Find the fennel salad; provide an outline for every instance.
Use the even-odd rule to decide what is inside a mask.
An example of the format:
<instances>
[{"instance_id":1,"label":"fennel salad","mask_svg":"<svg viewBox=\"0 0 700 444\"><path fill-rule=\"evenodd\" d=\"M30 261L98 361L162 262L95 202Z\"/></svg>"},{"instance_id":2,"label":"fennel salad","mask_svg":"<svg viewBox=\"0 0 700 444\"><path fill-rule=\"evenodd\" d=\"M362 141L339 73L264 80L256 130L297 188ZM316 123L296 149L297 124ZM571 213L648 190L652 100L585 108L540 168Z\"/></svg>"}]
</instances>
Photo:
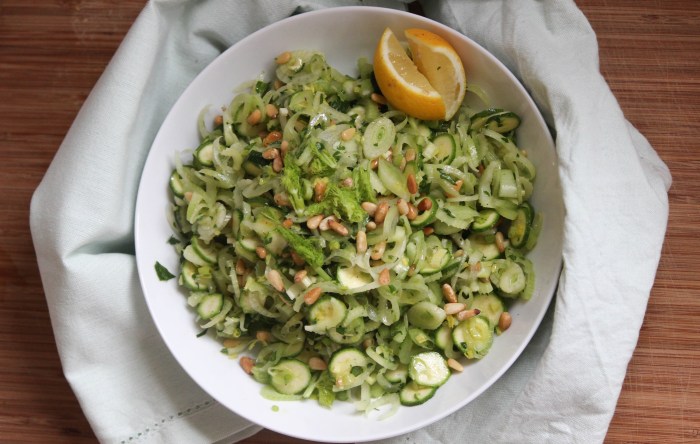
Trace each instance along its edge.
<instances>
[{"instance_id":1,"label":"fennel salad","mask_svg":"<svg viewBox=\"0 0 700 444\"><path fill-rule=\"evenodd\" d=\"M353 401L358 411L368 412L387 405L383 417L393 414L399 406L424 404L463 365L486 356L495 338L512 324L507 305L516 299L528 300L534 292L534 269L526 255L535 245L543 220L528 201L534 188L535 168L517 144L516 133L521 119L513 112L489 107L486 95L474 85L468 87L485 105L479 110L463 105L451 121L420 121L388 106L373 80L372 65L360 58L357 77L346 76L329 65L322 53L295 50L278 57L274 81L254 80L236 95L209 127L200 114L201 142L187 163L177 156L169 184L172 192L171 224L176 234L171 240L181 258L178 283L185 288L203 334L211 330L222 342L222 353L238 359L243 370L262 384L262 395L273 400L313 399L326 408L336 401Z\"/></svg>"}]
</instances>

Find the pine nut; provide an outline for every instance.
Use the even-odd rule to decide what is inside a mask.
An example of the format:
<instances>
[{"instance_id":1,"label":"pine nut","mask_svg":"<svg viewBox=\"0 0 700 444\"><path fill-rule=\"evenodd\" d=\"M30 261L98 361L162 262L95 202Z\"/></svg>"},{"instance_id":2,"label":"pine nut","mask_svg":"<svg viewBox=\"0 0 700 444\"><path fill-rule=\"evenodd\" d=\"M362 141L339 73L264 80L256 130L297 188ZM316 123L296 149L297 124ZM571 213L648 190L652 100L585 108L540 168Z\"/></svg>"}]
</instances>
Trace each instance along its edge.
<instances>
[{"instance_id":1,"label":"pine nut","mask_svg":"<svg viewBox=\"0 0 700 444\"><path fill-rule=\"evenodd\" d=\"M315 200L316 202L320 202L323 198L327 185L325 181L317 181L314 185L314 194Z\"/></svg>"},{"instance_id":2,"label":"pine nut","mask_svg":"<svg viewBox=\"0 0 700 444\"><path fill-rule=\"evenodd\" d=\"M418 188L416 180L414 174L408 174L407 179L407 187L410 194L415 194L418 192Z\"/></svg>"},{"instance_id":3,"label":"pine nut","mask_svg":"<svg viewBox=\"0 0 700 444\"><path fill-rule=\"evenodd\" d=\"M366 212L371 216L375 216L374 215L377 209L377 205L375 203L369 202L362 202L361 205L362 209Z\"/></svg>"},{"instance_id":4,"label":"pine nut","mask_svg":"<svg viewBox=\"0 0 700 444\"><path fill-rule=\"evenodd\" d=\"M416 150L412 148L410 148L406 151L405 158L407 161L411 161L415 160L416 156Z\"/></svg>"},{"instance_id":5,"label":"pine nut","mask_svg":"<svg viewBox=\"0 0 700 444\"><path fill-rule=\"evenodd\" d=\"M267 277L270 283L277 291L281 292L285 290L284 283L282 279L281 275L278 271L273 269L268 272Z\"/></svg>"},{"instance_id":6,"label":"pine nut","mask_svg":"<svg viewBox=\"0 0 700 444\"><path fill-rule=\"evenodd\" d=\"M356 249L358 254L362 254L366 252L368 247L367 245L367 241L366 232L364 231L358 231L356 235Z\"/></svg>"},{"instance_id":7,"label":"pine nut","mask_svg":"<svg viewBox=\"0 0 700 444\"><path fill-rule=\"evenodd\" d=\"M335 216L331 215L323 219L320 223L318 228L322 231L328 231L330 228L330 221L334 221L336 220Z\"/></svg>"},{"instance_id":8,"label":"pine nut","mask_svg":"<svg viewBox=\"0 0 700 444\"><path fill-rule=\"evenodd\" d=\"M246 273L247 272L247 268L243 259L239 258L236 263L235 268L236 274L238 275L242 275Z\"/></svg>"},{"instance_id":9,"label":"pine nut","mask_svg":"<svg viewBox=\"0 0 700 444\"><path fill-rule=\"evenodd\" d=\"M304 301L307 305L311 305L316 302L321 295L322 291L320 287L315 287L306 292L303 297L304 297Z\"/></svg>"},{"instance_id":10,"label":"pine nut","mask_svg":"<svg viewBox=\"0 0 700 444\"><path fill-rule=\"evenodd\" d=\"M263 140L263 146L267 146L282 139L282 133L279 131L271 131ZM278 154L279 156L279 151Z\"/></svg>"},{"instance_id":11,"label":"pine nut","mask_svg":"<svg viewBox=\"0 0 700 444\"><path fill-rule=\"evenodd\" d=\"M213 122L215 126L218 126L223 124L223 116L219 115L218 115L214 118Z\"/></svg>"},{"instance_id":12,"label":"pine nut","mask_svg":"<svg viewBox=\"0 0 700 444\"><path fill-rule=\"evenodd\" d=\"M321 221L323 220L324 216L319 214L311 217L307 220L306 224L309 229L314 230L318 228Z\"/></svg>"},{"instance_id":13,"label":"pine nut","mask_svg":"<svg viewBox=\"0 0 700 444\"><path fill-rule=\"evenodd\" d=\"M373 159L370 163L370 167L372 170L376 170L378 166L378 159Z\"/></svg>"},{"instance_id":14,"label":"pine nut","mask_svg":"<svg viewBox=\"0 0 700 444\"><path fill-rule=\"evenodd\" d=\"M239 362L241 366L245 373L250 374L252 373L252 370L255 365L255 361L251 358L246 356L244 356L240 358Z\"/></svg>"},{"instance_id":15,"label":"pine nut","mask_svg":"<svg viewBox=\"0 0 700 444\"><path fill-rule=\"evenodd\" d=\"M271 333L268 331L262 330L260 330L256 332L256 338L257 340L265 343L269 343L271 341L272 337Z\"/></svg>"},{"instance_id":16,"label":"pine nut","mask_svg":"<svg viewBox=\"0 0 700 444\"><path fill-rule=\"evenodd\" d=\"M320 371L326 370L327 366L326 362L322 359L318 357L311 357L308 362L309 367L311 370Z\"/></svg>"},{"instance_id":17,"label":"pine nut","mask_svg":"<svg viewBox=\"0 0 700 444\"><path fill-rule=\"evenodd\" d=\"M256 252L257 256L261 259L265 259L267 255L267 250L263 247L261 246L257 246L256 248Z\"/></svg>"},{"instance_id":18,"label":"pine nut","mask_svg":"<svg viewBox=\"0 0 700 444\"><path fill-rule=\"evenodd\" d=\"M385 251L386 247L386 241L382 241L374 246L371 251L371 256L370 254L371 259L376 260L380 260L382 257Z\"/></svg>"},{"instance_id":19,"label":"pine nut","mask_svg":"<svg viewBox=\"0 0 700 444\"><path fill-rule=\"evenodd\" d=\"M290 203L287 197L284 193L278 193L274 195L274 202L279 206L290 206Z\"/></svg>"},{"instance_id":20,"label":"pine nut","mask_svg":"<svg viewBox=\"0 0 700 444\"><path fill-rule=\"evenodd\" d=\"M468 309L470 310L465 310L458 313L457 314L457 319L460 321L470 318L479 314L481 310L477 309Z\"/></svg>"},{"instance_id":21,"label":"pine nut","mask_svg":"<svg viewBox=\"0 0 700 444\"><path fill-rule=\"evenodd\" d=\"M457 303L457 298L454 290L450 284L446 283L442 285L442 292L445 299L448 303Z\"/></svg>"},{"instance_id":22,"label":"pine nut","mask_svg":"<svg viewBox=\"0 0 700 444\"><path fill-rule=\"evenodd\" d=\"M185 201L189 203L191 200L193 196L193 193L190 191L188 191L184 193L184 195Z\"/></svg>"},{"instance_id":23,"label":"pine nut","mask_svg":"<svg viewBox=\"0 0 700 444\"><path fill-rule=\"evenodd\" d=\"M370 96L370 99L376 103L377 103L381 105L385 105L388 103L387 102L384 96L381 95L376 93L372 93Z\"/></svg>"},{"instance_id":24,"label":"pine nut","mask_svg":"<svg viewBox=\"0 0 700 444\"><path fill-rule=\"evenodd\" d=\"M275 62L280 65L285 64L290 61L292 55L290 51L285 51L277 56L275 59Z\"/></svg>"},{"instance_id":25,"label":"pine nut","mask_svg":"<svg viewBox=\"0 0 700 444\"><path fill-rule=\"evenodd\" d=\"M331 229L337 233L342 236L347 236L349 232L347 228L342 224L339 222L335 220L329 220L328 225L330 229Z\"/></svg>"},{"instance_id":26,"label":"pine nut","mask_svg":"<svg viewBox=\"0 0 700 444\"><path fill-rule=\"evenodd\" d=\"M369 221L365 226L367 231L371 231L376 229L377 228L377 224L375 222L371 221Z\"/></svg>"},{"instance_id":27,"label":"pine nut","mask_svg":"<svg viewBox=\"0 0 700 444\"><path fill-rule=\"evenodd\" d=\"M349 128L348 128L341 132L341 139L344 141L348 141L352 139L356 133L356 129L353 127Z\"/></svg>"},{"instance_id":28,"label":"pine nut","mask_svg":"<svg viewBox=\"0 0 700 444\"><path fill-rule=\"evenodd\" d=\"M268 149L261 154L264 159L271 160L279 157L279 151L274 148L270 148L272 149Z\"/></svg>"},{"instance_id":29,"label":"pine nut","mask_svg":"<svg viewBox=\"0 0 700 444\"><path fill-rule=\"evenodd\" d=\"M298 266L304 265L306 260L297 253L298 252L292 251L290 254L290 255L294 264Z\"/></svg>"},{"instance_id":30,"label":"pine nut","mask_svg":"<svg viewBox=\"0 0 700 444\"><path fill-rule=\"evenodd\" d=\"M266 114L268 117L273 119L276 118L279 112L278 108L275 105L271 104L267 104L265 108L266 110Z\"/></svg>"},{"instance_id":31,"label":"pine nut","mask_svg":"<svg viewBox=\"0 0 700 444\"><path fill-rule=\"evenodd\" d=\"M306 277L308 273L306 269L302 269L295 273L294 277L294 281L295 283L299 283Z\"/></svg>"},{"instance_id":32,"label":"pine nut","mask_svg":"<svg viewBox=\"0 0 700 444\"><path fill-rule=\"evenodd\" d=\"M432 200L429 198L423 198L418 204L417 209L422 212L430 210L432 207Z\"/></svg>"},{"instance_id":33,"label":"pine nut","mask_svg":"<svg viewBox=\"0 0 700 444\"><path fill-rule=\"evenodd\" d=\"M403 159L402 157L399 167L401 171L404 171L407 164L406 158L404 157Z\"/></svg>"},{"instance_id":34,"label":"pine nut","mask_svg":"<svg viewBox=\"0 0 700 444\"><path fill-rule=\"evenodd\" d=\"M455 258L463 256L464 252L464 250L460 249L456 251L455 252L453 255Z\"/></svg>"},{"instance_id":35,"label":"pine nut","mask_svg":"<svg viewBox=\"0 0 700 444\"><path fill-rule=\"evenodd\" d=\"M258 109L254 109L247 118L247 122L251 125L256 125L261 121L262 117L262 112Z\"/></svg>"},{"instance_id":36,"label":"pine nut","mask_svg":"<svg viewBox=\"0 0 700 444\"><path fill-rule=\"evenodd\" d=\"M456 360L450 357L447 361L447 365L452 369L458 372L462 372L464 369L462 365Z\"/></svg>"},{"instance_id":37,"label":"pine nut","mask_svg":"<svg viewBox=\"0 0 700 444\"><path fill-rule=\"evenodd\" d=\"M481 262L477 262L471 265L470 266L470 271L475 272L473 273L478 273L481 271L482 267L482 266Z\"/></svg>"},{"instance_id":38,"label":"pine nut","mask_svg":"<svg viewBox=\"0 0 700 444\"><path fill-rule=\"evenodd\" d=\"M389 204L385 201L383 202L382 202L377 206L377 210L375 211L374 218L375 223L379 224L383 223L386 217L389 208Z\"/></svg>"},{"instance_id":39,"label":"pine nut","mask_svg":"<svg viewBox=\"0 0 700 444\"><path fill-rule=\"evenodd\" d=\"M280 149L281 157L283 158L285 157L287 153L289 148L289 144L288 141L284 140L283 140L280 145Z\"/></svg>"},{"instance_id":40,"label":"pine nut","mask_svg":"<svg viewBox=\"0 0 700 444\"><path fill-rule=\"evenodd\" d=\"M293 225L293 221L290 219L288 218L284 220L282 224L283 226L284 227L288 229L292 227Z\"/></svg>"},{"instance_id":41,"label":"pine nut","mask_svg":"<svg viewBox=\"0 0 700 444\"><path fill-rule=\"evenodd\" d=\"M374 346L374 340L371 338L365 338L367 339L363 340L362 345L363 349L367 349Z\"/></svg>"},{"instance_id":42,"label":"pine nut","mask_svg":"<svg viewBox=\"0 0 700 444\"><path fill-rule=\"evenodd\" d=\"M417 218L418 214L417 208L411 203L409 203L408 206L408 211L406 215L409 221L415 220Z\"/></svg>"},{"instance_id":43,"label":"pine nut","mask_svg":"<svg viewBox=\"0 0 700 444\"><path fill-rule=\"evenodd\" d=\"M466 309L466 305L463 303L446 303L444 306L444 310L447 315L453 315L458 313Z\"/></svg>"},{"instance_id":44,"label":"pine nut","mask_svg":"<svg viewBox=\"0 0 700 444\"><path fill-rule=\"evenodd\" d=\"M277 157L273 159L272 166L273 171L277 173L281 172L284 166L281 157Z\"/></svg>"},{"instance_id":45,"label":"pine nut","mask_svg":"<svg viewBox=\"0 0 700 444\"><path fill-rule=\"evenodd\" d=\"M354 184L353 178L349 177L341 181L340 184L343 187L349 188L353 186Z\"/></svg>"},{"instance_id":46,"label":"pine nut","mask_svg":"<svg viewBox=\"0 0 700 444\"><path fill-rule=\"evenodd\" d=\"M464 180L460 179L455 182L454 187L455 191L459 192L461 189L464 183Z\"/></svg>"},{"instance_id":47,"label":"pine nut","mask_svg":"<svg viewBox=\"0 0 700 444\"><path fill-rule=\"evenodd\" d=\"M512 316L507 312L502 312L499 318L498 327L501 332L505 331L506 330L511 326L512 320Z\"/></svg>"},{"instance_id":48,"label":"pine nut","mask_svg":"<svg viewBox=\"0 0 700 444\"><path fill-rule=\"evenodd\" d=\"M243 340L240 338L228 338L223 341L223 346L226 348L234 348L242 344Z\"/></svg>"},{"instance_id":49,"label":"pine nut","mask_svg":"<svg viewBox=\"0 0 700 444\"><path fill-rule=\"evenodd\" d=\"M495 240L496 248L497 246L499 252L502 253L505 251L505 245L503 233L499 231L500 232L496 232L495 236Z\"/></svg>"},{"instance_id":50,"label":"pine nut","mask_svg":"<svg viewBox=\"0 0 700 444\"><path fill-rule=\"evenodd\" d=\"M284 87L284 83L278 79L275 79L273 83L273 88L276 90L280 89L283 85Z\"/></svg>"},{"instance_id":51,"label":"pine nut","mask_svg":"<svg viewBox=\"0 0 700 444\"><path fill-rule=\"evenodd\" d=\"M414 275L415 273L415 265L411 265L408 270L407 274L409 277Z\"/></svg>"},{"instance_id":52,"label":"pine nut","mask_svg":"<svg viewBox=\"0 0 700 444\"><path fill-rule=\"evenodd\" d=\"M408 204L405 200L401 199L400 198L397 204L397 208L399 212L400 215L407 215L409 210L409 208Z\"/></svg>"},{"instance_id":53,"label":"pine nut","mask_svg":"<svg viewBox=\"0 0 700 444\"><path fill-rule=\"evenodd\" d=\"M388 268L386 268L380 272L378 280L379 285L382 286L389 284L390 280L390 273Z\"/></svg>"},{"instance_id":54,"label":"pine nut","mask_svg":"<svg viewBox=\"0 0 700 444\"><path fill-rule=\"evenodd\" d=\"M434 228L432 227L424 227L423 230L422 230L425 236L428 236L434 233Z\"/></svg>"}]
</instances>

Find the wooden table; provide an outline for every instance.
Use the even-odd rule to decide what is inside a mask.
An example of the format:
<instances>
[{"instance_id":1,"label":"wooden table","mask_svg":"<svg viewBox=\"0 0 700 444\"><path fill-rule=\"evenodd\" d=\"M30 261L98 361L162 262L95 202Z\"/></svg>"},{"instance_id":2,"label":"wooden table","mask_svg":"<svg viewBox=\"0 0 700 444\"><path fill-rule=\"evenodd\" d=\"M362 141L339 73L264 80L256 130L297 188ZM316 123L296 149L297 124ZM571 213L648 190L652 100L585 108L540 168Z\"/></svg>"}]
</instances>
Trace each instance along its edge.
<instances>
[{"instance_id":1,"label":"wooden table","mask_svg":"<svg viewBox=\"0 0 700 444\"><path fill-rule=\"evenodd\" d=\"M27 224L29 200L82 103L145 2L141 0L39 0L0 0L0 191L5 202L0 213L0 442L95 443L95 438L62 374ZM671 190L669 228L647 314L607 438L608 443L700 442L700 272L700 227L700 125L700 1L692 0L577 0L598 36L602 71L630 121L648 138L672 171L674 182ZM264 431L245 443L302 442Z\"/></svg>"}]
</instances>

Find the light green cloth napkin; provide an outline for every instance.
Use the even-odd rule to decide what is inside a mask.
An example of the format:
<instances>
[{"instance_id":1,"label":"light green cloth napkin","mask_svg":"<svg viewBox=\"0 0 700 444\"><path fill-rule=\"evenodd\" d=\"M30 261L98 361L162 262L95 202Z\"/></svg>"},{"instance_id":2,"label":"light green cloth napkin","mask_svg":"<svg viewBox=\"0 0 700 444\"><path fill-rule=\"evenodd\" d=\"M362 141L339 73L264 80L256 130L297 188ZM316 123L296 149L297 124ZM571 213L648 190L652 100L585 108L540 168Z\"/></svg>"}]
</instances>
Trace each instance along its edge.
<instances>
[{"instance_id":1,"label":"light green cloth napkin","mask_svg":"<svg viewBox=\"0 0 700 444\"><path fill-rule=\"evenodd\" d=\"M556 133L566 212L564 268L555 309L516 364L495 386L464 408L440 422L406 436L386 441L419 443L464 441L481 442L602 442L614 409L628 362L634 348L658 262L668 211L666 191L670 183L669 173L647 142L625 119L598 70L596 37L574 2L567 0L424 1L425 14L464 33L494 53L525 83ZM150 145L165 115L189 82L224 49L257 29L295 13L328 6L351 5L381 5L405 9L399 1L207 1L161 0L149 2L81 110L32 201L31 228L52 322L65 373L99 439L104 442L162 442L166 443L233 442L255 433L260 429L221 407L189 379L169 353L151 321L138 283L133 246L133 215L138 182Z\"/></svg>"}]
</instances>

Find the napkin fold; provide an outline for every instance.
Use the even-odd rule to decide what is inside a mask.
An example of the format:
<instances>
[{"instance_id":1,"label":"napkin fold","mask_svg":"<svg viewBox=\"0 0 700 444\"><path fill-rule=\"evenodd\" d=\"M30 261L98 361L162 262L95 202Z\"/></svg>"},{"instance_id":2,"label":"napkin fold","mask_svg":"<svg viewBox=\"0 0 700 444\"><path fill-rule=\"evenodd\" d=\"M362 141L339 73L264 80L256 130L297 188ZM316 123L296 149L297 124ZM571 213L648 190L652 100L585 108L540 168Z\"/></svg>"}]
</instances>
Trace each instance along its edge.
<instances>
[{"instance_id":1,"label":"napkin fold","mask_svg":"<svg viewBox=\"0 0 700 444\"><path fill-rule=\"evenodd\" d=\"M139 285L133 247L134 206L140 174L153 139L170 107L193 78L210 62L232 44L263 26L297 13L329 6L373 5L406 9L402 1L216 1L154 0L147 4L82 108L31 202L31 231L64 372L99 440L103 442L235 442L261 429L220 406L186 375L164 345L149 315ZM668 214L667 191L671 181L668 171L646 140L627 121L598 70L596 36L572 0L476 1L423 1L426 15L464 33L491 51L515 73L531 93L555 133L566 212L564 266L555 305L520 358L498 383L460 411L429 427L385 442L453 442L457 436L476 442L599 442L604 438L637 337L657 266Z\"/></svg>"}]
</instances>

